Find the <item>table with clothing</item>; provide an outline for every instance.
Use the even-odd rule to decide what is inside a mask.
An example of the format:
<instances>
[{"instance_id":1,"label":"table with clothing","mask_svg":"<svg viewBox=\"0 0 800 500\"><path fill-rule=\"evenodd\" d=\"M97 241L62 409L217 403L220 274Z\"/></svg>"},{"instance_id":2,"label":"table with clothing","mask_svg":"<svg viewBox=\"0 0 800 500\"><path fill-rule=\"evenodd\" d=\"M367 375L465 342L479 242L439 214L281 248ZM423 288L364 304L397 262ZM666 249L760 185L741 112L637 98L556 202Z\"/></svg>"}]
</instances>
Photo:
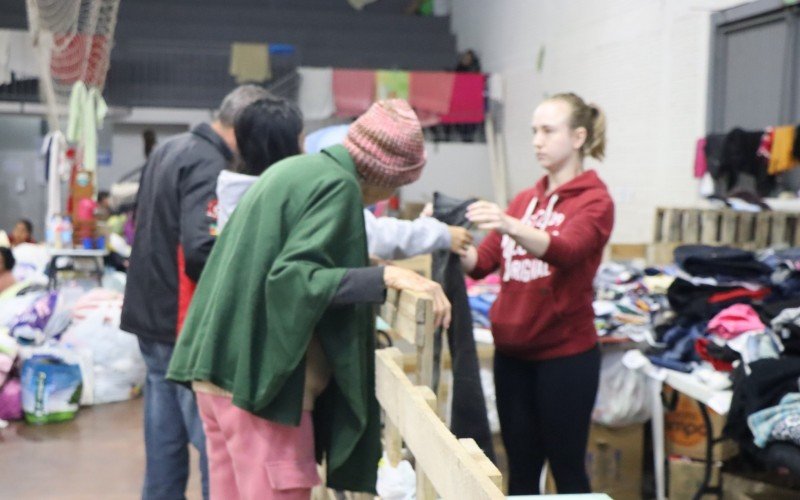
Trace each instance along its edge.
<instances>
[{"instance_id":1,"label":"table with clothing","mask_svg":"<svg viewBox=\"0 0 800 500\"><path fill-rule=\"evenodd\" d=\"M644 356L640 352L631 353L625 360L626 366L641 370L651 378L653 390L659 395L663 383L696 400L705 421L708 448L705 476L697 497L704 493L722 494L720 487L710 487L711 448L719 442L711 429L707 407L728 418L722 438L734 440L741 446L741 456L765 470L782 469L800 477L800 436L792 425L800 420L799 353L797 344L800 335L800 249L767 250L752 252L734 248L697 245L683 245L675 250L675 266L668 270L672 278L664 296L668 306L665 313L653 318L654 343ZM653 421L658 498L663 498L663 408L660 397L654 397Z\"/></svg>"}]
</instances>

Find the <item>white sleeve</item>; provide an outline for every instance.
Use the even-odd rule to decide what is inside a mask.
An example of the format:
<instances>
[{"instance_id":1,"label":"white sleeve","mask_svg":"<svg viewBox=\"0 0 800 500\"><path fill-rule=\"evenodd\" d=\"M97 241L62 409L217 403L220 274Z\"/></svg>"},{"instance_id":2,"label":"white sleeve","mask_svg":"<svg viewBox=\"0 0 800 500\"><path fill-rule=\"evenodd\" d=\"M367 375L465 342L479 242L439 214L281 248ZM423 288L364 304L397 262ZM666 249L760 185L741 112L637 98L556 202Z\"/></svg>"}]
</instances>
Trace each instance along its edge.
<instances>
[{"instance_id":1,"label":"white sleeve","mask_svg":"<svg viewBox=\"0 0 800 500\"><path fill-rule=\"evenodd\" d=\"M450 234L447 225L431 217L425 217L410 221L387 217L376 218L370 211L365 209L364 212L369 255L383 259L402 259L443 249L449 249L451 242Z\"/></svg>"}]
</instances>

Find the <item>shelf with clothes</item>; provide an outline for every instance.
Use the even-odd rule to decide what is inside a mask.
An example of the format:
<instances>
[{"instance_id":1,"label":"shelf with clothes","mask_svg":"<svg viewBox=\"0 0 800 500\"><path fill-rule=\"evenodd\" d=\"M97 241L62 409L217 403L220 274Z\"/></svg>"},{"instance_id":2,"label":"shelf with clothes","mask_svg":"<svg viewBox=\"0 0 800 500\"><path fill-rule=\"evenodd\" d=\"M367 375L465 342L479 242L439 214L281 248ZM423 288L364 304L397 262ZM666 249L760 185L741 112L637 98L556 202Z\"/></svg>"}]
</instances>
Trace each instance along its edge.
<instances>
[{"instance_id":1,"label":"shelf with clothes","mask_svg":"<svg viewBox=\"0 0 800 500\"><path fill-rule=\"evenodd\" d=\"M800 165L800 124L787 124L779 126L771 126L761 130L747 130L737 127L725 133L713 133L697 140L695 152L694 176L699 179L710 179L720 184L720 193L715 193L713 188L705 195L720 194L726 197L734 193L739 185L740 176L745 175L753 177L755 184L751 194L764 198L773 193L780 187L779 176Z\"/></svg>"}]
</instances>

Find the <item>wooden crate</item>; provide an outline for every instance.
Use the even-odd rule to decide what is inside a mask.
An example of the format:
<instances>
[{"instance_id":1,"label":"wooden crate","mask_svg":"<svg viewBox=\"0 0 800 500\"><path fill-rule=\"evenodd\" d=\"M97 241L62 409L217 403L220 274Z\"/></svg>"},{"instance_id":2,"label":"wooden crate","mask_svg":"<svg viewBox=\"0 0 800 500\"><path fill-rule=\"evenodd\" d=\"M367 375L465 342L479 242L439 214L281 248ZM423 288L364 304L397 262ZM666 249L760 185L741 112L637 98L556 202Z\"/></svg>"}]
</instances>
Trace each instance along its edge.
<instances>
[{"instance_id":1,"label":"wooden crate","mask_svg":"<svg viewBox=\"0 0 800 500\"><path fill-rule=\"evenodd\" d=\"M758 213L740 212L731 210L679 208L670 208L658 207L655 212L653 240L654 247L648 254L663 257L666 252L678 245L699 243L707 245L730 246L748 249L761 249L771 247L800 245L800 214L784 212L762 212Z\"/></svg>"}]
</instances>

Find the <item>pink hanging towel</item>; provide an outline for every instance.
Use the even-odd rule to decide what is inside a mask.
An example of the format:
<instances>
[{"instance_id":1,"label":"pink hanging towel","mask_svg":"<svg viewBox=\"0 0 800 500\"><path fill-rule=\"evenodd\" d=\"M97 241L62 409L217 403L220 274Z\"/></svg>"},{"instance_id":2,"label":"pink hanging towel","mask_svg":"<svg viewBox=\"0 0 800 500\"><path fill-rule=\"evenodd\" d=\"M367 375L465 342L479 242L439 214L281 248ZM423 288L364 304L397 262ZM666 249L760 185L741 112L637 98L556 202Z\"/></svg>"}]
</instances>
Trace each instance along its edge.
<instances>
[{"instance_id":1,"label":"pink hanging towel","mask_svg":"<svg viewBox=\"0 0 800 500\"><path fill-rule=\"evenodd\" d=\"M734 338L744 333L754 331L764 331L765 326L761 321L757 313L750 305L744 304L735 304L725 309L716 315L709 323L707 329L708 332L724 339L729 340Z\"/></svg>"},{"instance_id":2,"label":"pink hanging towel","mask_svg":"<svg viewBox=\"0 0 800 500\"><path fill-rule=\"evenodd\" d=\"M707 160L705 151L706 143L706 137L697 140L696 151L694 169L694 177L699 179L703 177L707 171Z\"/></svg>"},{"instance_id":3,"label":"pink hanging towel","mask_svg":"<svg viewBox=\"0 0 800 500\"><path fill-rule=\"evenodd\" d=\"M478 73L456 73L454 77L454 82L452 95L448 113L442 117L441 123L480 123L484 121L484 99L485 75Z\"/></svg>"},{"instance_id":4,"label":"pink hanging towel","mask_svg":"<svg viewBox=\"0 0 800 500\"><path fill-rule=\"evenodd\" d=\"M410 80L410 89L409 102L417 111L429 112L438 115L444 115L448 114L453 93L454 86L454 82L456 74L451 72L437 72L417 71L411 73Z\"/></svg>"},{"instance_id":5,"label":"pink hanging towel","mask_svg":"<svg viewBox=\"0 0 800 500\"><path fill-rule=\"evenodd\" d=\"M376 80L374 71L366 70L356 70L334 69L333 74L333 91L337 116L350 117L359 116L369 108L375 99Z\"/></svg>"}]
</instances>

